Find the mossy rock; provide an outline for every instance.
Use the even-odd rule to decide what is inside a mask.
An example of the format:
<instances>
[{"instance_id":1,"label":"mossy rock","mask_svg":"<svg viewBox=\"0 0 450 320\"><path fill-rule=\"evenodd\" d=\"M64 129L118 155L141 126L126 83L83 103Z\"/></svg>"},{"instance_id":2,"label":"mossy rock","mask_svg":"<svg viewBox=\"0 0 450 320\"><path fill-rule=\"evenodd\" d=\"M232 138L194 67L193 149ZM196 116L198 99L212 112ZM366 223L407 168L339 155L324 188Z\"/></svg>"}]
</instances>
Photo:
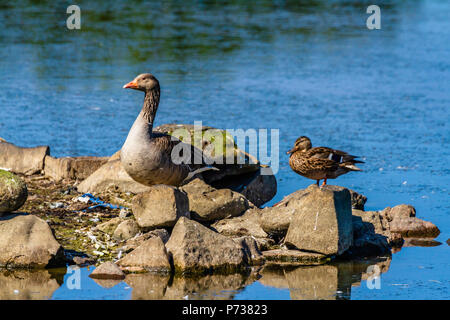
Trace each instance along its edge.
<instances>
[{"instance_id":1,"label":"mossy rock","mask_svg":"<svg viewBox=\"0 0 450 320\"><path fill-rule=\"evenodd\" d=\"M0 216L4 213L11 212L17 210L24 204L27 199L28 193L26 183L22 179L10 172L0 169Z\"/></svg>"}]
</instances>

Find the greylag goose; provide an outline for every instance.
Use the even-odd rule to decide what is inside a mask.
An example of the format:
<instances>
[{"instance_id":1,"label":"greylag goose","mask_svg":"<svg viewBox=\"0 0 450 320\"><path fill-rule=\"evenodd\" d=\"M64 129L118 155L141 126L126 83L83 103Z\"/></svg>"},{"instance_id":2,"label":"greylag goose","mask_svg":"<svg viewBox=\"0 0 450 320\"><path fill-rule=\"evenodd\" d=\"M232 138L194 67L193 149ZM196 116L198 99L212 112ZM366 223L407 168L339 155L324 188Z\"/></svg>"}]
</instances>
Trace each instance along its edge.
<instances>
[{"instance_id":1,"label":"greylag goose","mask_svg":"<svg viewBox=\"0 0 450 320\"><path fill-rule=\"evenodd\" d=\"M317 185L319 185L319 181L324 178L323 185L326 185L327 179L334 179L343 174L353 171L363 171L354 164L359 163L365 163L362 161L356 160L357 156L354 156L342 151L324 147L318 147L312 148L311 140L305 136L301 136L296 140L293 148L286 153L290 155L289 164L292 170L298 174L310 179L317 180Z\"/></svg>"},{"instance_id":2,"label":"greylag goose","mask_svg":"<svg viewBox=\"0 0 450 320\"><path fill-rule=\"evenodd\" d=\"M153 132L153 124L158 107L160 98L160 88L159 81L151 74L146 73L139 75L132 81L123 86L123 88L129 88L145 92L144 104L140 113L129 131L127 138L121 150L121 162L125 170L135 181L148 186L158 184L162 184L178 186L187 178L199 169L203 165L193 165L194 162L177 164L173 162L171 156L173 148L178 144L183 142L176 140L171 136L166 134ZM193 159L194 153L202 151L189 145L191 152L191 159Z\"/></svg>"}]
</instances>

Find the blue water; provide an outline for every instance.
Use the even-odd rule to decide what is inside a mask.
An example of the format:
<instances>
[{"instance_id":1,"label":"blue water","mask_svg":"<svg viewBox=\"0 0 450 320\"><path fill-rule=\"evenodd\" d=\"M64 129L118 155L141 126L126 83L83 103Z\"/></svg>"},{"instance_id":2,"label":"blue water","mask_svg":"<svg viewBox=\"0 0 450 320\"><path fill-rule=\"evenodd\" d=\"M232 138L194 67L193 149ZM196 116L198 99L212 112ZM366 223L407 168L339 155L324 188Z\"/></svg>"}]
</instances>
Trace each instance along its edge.
<instances>
[{"instance_id":1,"label":"blue water","mask_svg":"<svg viewBox=\"0 0 450 320\"><path fill-rule=\"evenodd\" d=\"M368 196L366 210L376 210L403 203L415 206L418 217L435 223L442 231L438 239L443 245L431 248L404 248L393 256L389 271L383 274L382 290L367 290L365 285L352 287L351 299L424 299L449 298L449 247L445 242L450 236L449 160L450 52L450 4L444 1L383 1L381 6L382 30L368 30L365 25L367 1L263 1L256 3L237 1L217 4L213 2L139 1L115 3L78 1L82 15L82 30L68 30L65 25L67 3L37 2L23 0L0 5L0 137L22 146L50 145L52 156L111 155L120 148L142 104L142 94L120 88L141 72L151 72L160 80L162 91L161 103L156 119L157 124L176 122L187 123L202 120L203 124L221 128L238 129L280 129L280 169L277 175L278 191L270 206L284 196L311 183L290 170L286 153L300 134L310 136L313 144L334 147L362 156L365 160L362 173L350 173L332 182L356 190ZM287 289L278 289L255 282L241 290L234 298L288 298ZM63 286L54 292L54 298L106 298L110 293L94 286L86 292L75 290L64 292ZM113 287L112 297L129 298L128 289Z\"/></svg>"}]
</instances>

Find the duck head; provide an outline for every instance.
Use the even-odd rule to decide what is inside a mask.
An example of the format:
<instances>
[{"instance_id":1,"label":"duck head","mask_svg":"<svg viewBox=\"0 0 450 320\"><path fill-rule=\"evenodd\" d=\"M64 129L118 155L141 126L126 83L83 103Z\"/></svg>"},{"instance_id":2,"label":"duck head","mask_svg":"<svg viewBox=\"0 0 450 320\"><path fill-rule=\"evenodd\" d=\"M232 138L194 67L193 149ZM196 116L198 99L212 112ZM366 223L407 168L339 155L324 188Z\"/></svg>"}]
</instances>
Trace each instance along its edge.
<instances>
[{"instance_id":1,"label":"duck head","mask_svg":"<svg viewBox=\"0 0 450 320\"><path fill-rule=\"evenodd\" d=\"M159 81L153 75L148 73L144 73L137 76L135 79L128 83L123 86L123 88L128 88L137 90L145 92L148 92L154 90L159 90Z\"/></svg>"},{"instance_id":2,"label":"duck head","mask_svg":"<svg viewBox=\"0 0 450 320\"><path fill-rule=\"evenodd\" d=\"M304 136L301 136L296 140L293 148L287 152L287 154L291 154L297 151L305 151L311 149L312 146L311 141L308 137Z\"/></svg>"}]
</instances>

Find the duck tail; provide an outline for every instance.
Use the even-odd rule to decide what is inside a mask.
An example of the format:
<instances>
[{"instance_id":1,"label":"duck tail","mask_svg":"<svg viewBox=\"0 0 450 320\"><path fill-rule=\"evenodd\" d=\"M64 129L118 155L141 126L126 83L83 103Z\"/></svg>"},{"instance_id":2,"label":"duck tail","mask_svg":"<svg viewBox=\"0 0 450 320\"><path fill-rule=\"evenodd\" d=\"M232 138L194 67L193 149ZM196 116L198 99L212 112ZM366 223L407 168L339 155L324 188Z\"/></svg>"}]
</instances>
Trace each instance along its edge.
<instances>
[{"instance_id":1,"label":"duck tail","mask_svg":"<svg viewBox=\"0 0 450 320\"><path fill-rule=\"evenodd\" d=\"M345 162L340 164L340 167L342 167L348 170L353 171L363 171L363 170L357 167L354 162ZM360 163L359 161L358 163Z\"/></svg>"}]
</instances>

